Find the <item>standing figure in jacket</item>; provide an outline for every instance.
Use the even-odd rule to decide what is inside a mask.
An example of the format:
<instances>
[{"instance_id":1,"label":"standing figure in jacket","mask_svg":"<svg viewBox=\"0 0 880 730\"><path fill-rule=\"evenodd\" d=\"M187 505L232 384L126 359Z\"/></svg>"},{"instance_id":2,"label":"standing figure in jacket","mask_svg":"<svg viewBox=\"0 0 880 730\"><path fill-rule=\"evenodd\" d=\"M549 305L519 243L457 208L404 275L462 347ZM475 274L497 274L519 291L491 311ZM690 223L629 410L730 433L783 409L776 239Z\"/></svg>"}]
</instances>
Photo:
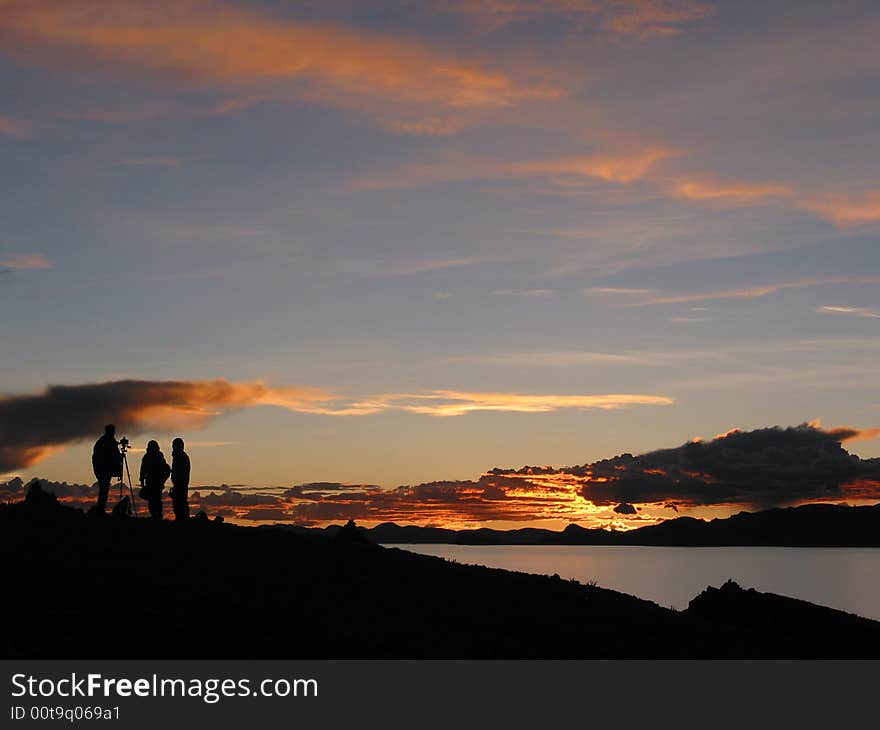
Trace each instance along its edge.
<instances>
[{"instance_id":1,"label":"standing figure in jacket","mask_svg":"<svg viewBox=\"0 0 880 730\"><path fill-rule=\"evenodd\" d=\"M162 520L162 500L164 485L171 472L171 468L167 463L157 441L151 440L147 445L146 451L142 459L140 472L141 496L146 499L151 517L158 520Z\"/></svg>"},{"instance_id":2,"label":"standing figure in jacket","mask_svg":"<svg viewBox=\"0 0 880 730\"><path fill-rule=\"evenodd\" d=\"M170 491L176 521L185 523L189 518L188 491L191 467L189 458L184 449L185 444L182 438L175 438L172 443L172 460L171 475L172 487Z\"/></svg>"},{"instance_id":3,"label":"standing figure in jacket","mask_svg":"<svg viewBox=\"0 0 880 730\"><path fill-rule=\"evenodd\" d=\"M92 458L93 471L97 480L99 489L97 502L93 509L97 512L103 514L106 508L111 481L113 477L122 478L122 456L119 450L118 443L115 438L115 428L114 424L107 424L103 435L97 440L94 446Z\"/></svg>"}]
</instances>

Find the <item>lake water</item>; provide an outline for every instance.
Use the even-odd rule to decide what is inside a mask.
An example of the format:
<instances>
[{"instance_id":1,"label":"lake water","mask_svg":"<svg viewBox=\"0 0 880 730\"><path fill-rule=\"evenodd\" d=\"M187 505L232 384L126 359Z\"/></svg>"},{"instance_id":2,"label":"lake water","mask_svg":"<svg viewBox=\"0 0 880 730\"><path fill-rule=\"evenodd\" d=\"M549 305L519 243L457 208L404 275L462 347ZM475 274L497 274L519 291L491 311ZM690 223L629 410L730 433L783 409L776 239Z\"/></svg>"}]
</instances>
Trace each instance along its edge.
<instances>
[{"instance_id":1,"label":"lake water","mask_svg":"<svg viewBox=\"0 0 880 730\"><path fill-rule=\"evenodd\" d=\"M582 582L595 581L599 586L613 589L679 609L686 608L690 600L709 585L717 587L730 577L744 587L798 598L880 620L880 548L787 548L741 547L702 548L619 546L469 546L447 545L399 545L392 546L418 553L453 559L459 562L540 574L555 574Z\"/></svg>"}]
</instances>

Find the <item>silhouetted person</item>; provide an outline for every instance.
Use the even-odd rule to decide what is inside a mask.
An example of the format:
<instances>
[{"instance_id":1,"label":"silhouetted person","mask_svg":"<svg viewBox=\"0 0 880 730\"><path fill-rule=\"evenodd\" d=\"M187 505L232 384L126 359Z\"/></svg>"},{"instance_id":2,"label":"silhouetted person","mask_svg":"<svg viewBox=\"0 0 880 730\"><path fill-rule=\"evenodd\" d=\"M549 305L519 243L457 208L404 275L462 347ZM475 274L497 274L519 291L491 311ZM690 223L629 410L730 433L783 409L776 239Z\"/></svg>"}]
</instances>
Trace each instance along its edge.
<instances>
[{"instance_id":1,"label":"silhouetted person","mask_svg":"<svg viewBox=\"0 0 880 730\"><path fill-rule=\"evenodd\" d=\"M187 521L189 517L188 492L191 468L190 460L184 449L184 441L180 438L175 438L172 443L172 461L171 474L172 488L170 492L176 521Z\"/></svg>"},{"instance_id":2,"label":"silhouetted person","mask_svg":"<svg viewBox=\"0 0 880 730\"><path fill-rule=\"evenodd\" d=\"M114 477L122 478L122 456L118 447L118 443L115 438L115 427L112 423L105 426L105 433L95 442L92 458L93 470L98 483L99 490L97 502L93 510L102 514L105 512L111 481Z\"/></svg>"},{"instance_id":3,"label":"silhouetted person","mask_svg":"<svg viewBox=\"0 0 880 730\"><path fill-rule=\"evenodd\" d=\"M152 518L162 520L162 496L165 483L171 473L171 469L167 463L157 441L152 440L147 443L146 451L142 459L140 472L141 496L147 501L150 514Z\"/></svg>"}]
</instances>

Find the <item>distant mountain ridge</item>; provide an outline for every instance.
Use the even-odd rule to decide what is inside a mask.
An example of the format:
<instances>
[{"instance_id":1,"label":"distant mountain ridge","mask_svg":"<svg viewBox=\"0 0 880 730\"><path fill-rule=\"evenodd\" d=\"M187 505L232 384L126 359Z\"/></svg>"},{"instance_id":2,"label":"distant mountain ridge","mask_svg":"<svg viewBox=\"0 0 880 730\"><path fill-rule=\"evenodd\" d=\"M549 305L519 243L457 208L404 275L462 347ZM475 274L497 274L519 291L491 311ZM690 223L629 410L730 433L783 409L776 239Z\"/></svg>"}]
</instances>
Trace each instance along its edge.
<instances>
[{"instance_id":1,"label":"distant mountain ridge","mask_svg":"<svg viewBox=\"0 0 880 730\"><path fill-rule=\"evenodd\" d=\"M880 504L869 506L853 506L822 504L809 504L796 507L778 508L752 513L742 512L727 518L718 518L708 521L687 517L681 517L628 531L583 528L573 523L560 531L532 527L509 530L496 530L485 528L462 530L384 523L371 528L360 528L371 541L382 544L534 545L632 545L655 546L755 546L800 547L880 547ZM297 532L335 534L341 527L333 525L325 528L308 528L293 526L286 528Z\"/></svg>"}]
</instances>

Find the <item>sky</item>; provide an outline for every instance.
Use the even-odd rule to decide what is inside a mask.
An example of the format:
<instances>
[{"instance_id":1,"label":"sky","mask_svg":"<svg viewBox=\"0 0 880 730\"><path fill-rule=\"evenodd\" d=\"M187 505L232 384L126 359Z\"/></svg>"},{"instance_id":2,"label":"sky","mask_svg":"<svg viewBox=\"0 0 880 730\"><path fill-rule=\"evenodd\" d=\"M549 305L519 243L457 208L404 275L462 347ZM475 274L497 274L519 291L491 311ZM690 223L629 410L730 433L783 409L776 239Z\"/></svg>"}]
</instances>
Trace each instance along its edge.
<instances>
[{"instance_id":1,"label":"sky","mask_svg":"<svg viewBox=\"0 0 880 730\"><path fill-rule=\"evenodd\" d=\"M865 459L880 456L878 374L880 307L879 8L875 2L700 2L696 0L333 0L290 2L0 0L0 308L0 411L7 405L0 473L88 483L95 423L115 412L135 444L186 436L197 483L284 487L319 482L395 487L439 480L476 480L491 467L585 464L627 452L637 454L729 432L814 422L864 434L845 448ZM22 412L45 416L28 443L9 446Z\"/></svg>"}]
</instances>

